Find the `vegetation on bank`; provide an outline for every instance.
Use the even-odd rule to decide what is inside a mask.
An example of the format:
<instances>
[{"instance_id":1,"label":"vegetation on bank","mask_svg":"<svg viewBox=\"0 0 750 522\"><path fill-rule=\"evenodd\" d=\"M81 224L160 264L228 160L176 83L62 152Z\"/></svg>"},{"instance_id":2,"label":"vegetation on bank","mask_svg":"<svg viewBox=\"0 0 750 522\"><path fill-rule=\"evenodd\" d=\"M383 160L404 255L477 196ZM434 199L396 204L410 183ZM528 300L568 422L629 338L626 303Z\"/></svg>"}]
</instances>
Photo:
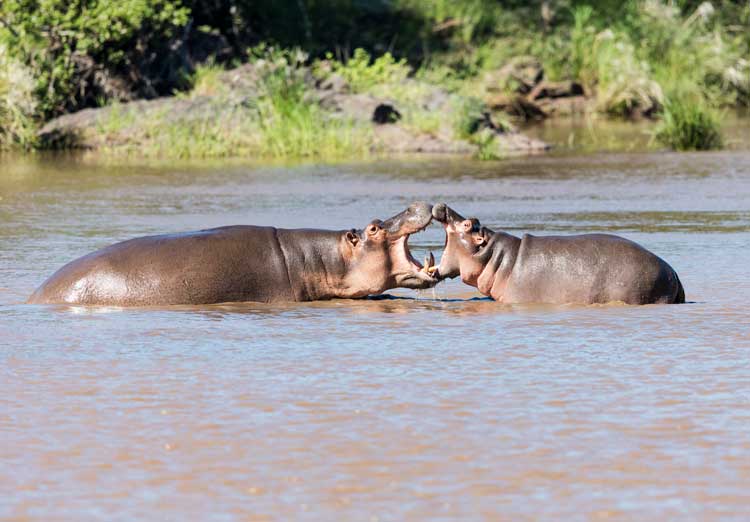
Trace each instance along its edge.
<instances>
[{"instance_id":1,"label":"vegetation on bank","mask_svg":"<svg viewBox=\"0 0 750 522\"><path fill-rule=\"evenodd\" d=\"M34 93L34 81L31 71L20 62L9 54L6 46L0 43L0 148L13 145L24 147L29 147L35 143L35 119L37 108L37 102Z\"/></svg>"},{"instance_id":2,"label":"vegetation on bank","mask_svg":"<svg viewBox=\"0 0 750 522\"><path fill-rule=\"evenodd\" d=\"M276 156L317 154L346 156L372 147L371 129L359 122L334 117L307 94L309 83L296 76L301 71L342 76L353 91L391 97L405 106L403 124L421 132L436 133L447 125L479 146L481 156L493 157L493 134L477 129L467 133L466 114L484 113L488 77L518 57L530 57L539 62L548 81L572 80L581 84L596 111L617 118L649 117L659 119L656 140L674 149L702 149L722 146L716 109L750 104L750 4L744 1L644 0L616 1L538 0L330 0L119 0L3 0L0 15L0 146L36 146L36 130L48 119L83 108L173 94L190 97L221 93L220 75L223 69L249 61L277 59L258 55L258 42L268 42L277 48L304 49L284 53L285 65L262 77L256 100L220 117L175 122L166 114L131 122L123 105L109 111L109 122L102 122L102 129L130 125L134 144L150 143L153 153L173 153L200 144L206 155L257 154ZM448 123L423 106L424 91L438 84L455 96L460 107ZM516 79L509 75L493 88L512 96L520 93ZM494 115L500 126L510 125L505 116ZM309 68L298 67L301 58Z\"/></svg>"},{"instance_id":3,"label":"vegetation on bank","mask_svg":"<svg viewBox=\"0 0 750 522\"><path fill-rule=\"evenodd\" d=\"M245 68L227 71L215 64L199 66L193 76L191 89L165 101L170 102L145 109L137 104L112 103L98 114L92 136L77 136L82 142L109 145L114 152L136 153L145 156L165 156L182 158L240 156L279 158L292 157L323 157L327 159L366 156L380 148L370 112L382 99L394 102L403 113L389 115L411 136L426 134L447 136L474 144L480 157L496 158L502 155L491 134L478 132L488 125L481 123L488 117L486 107L480 100L459 95L450 95L443 90L409 78L412 69L403 61L397 61L387 54L373 61L365 50L356 50L357 59L343 63L330 59L316 60L309 67L307 56L299 51L286 51L262 45L252 49L252 61ZM324 106L325 97L344 103L363 100L364 106L345 111ZM430 110L430 99L436 96L442 111ZM340 82L337 90L326 86L326 82Z\"/></svg>"},{"instance_id":4,"label":"vegetation on bank","mask_svg":"<svg viewBox=\"0 0 750 522\"><path fill-rule=\"evenodd\" d=\"M277 50L263 46L253 51L255 61L253 89L258 91L252 97L239 100L232 99L233 91L224 83L225 71L217 65L199 66L192 80L193 86L189 92L177 95L188 103L195 101L186 118L175 118L169 107L143 112L130 110L128 105L116 103L97 121L97 132L103 141L116 140L127 135L126 142L116 144L118 150L147 156L194 157L258 156L274 158L295 157L348 157L366 153L371 143L369 125L363 125L349 118L333 118L315 102L306 99L307 91L302 64L306 58L305 53Z\"/></svg>"}]
</instances>

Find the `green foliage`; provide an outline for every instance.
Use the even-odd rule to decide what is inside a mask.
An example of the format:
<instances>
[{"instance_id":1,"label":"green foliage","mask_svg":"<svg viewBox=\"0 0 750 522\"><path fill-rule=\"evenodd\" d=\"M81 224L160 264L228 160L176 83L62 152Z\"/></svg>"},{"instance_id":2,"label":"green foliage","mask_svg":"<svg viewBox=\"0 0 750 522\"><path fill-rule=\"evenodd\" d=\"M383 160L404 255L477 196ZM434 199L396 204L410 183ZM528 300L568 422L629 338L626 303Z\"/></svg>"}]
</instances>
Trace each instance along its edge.
<instances>
[{"instance_id":1,"label":"green foliage","mask_svg":"<svg viewBox=\"0 0 750 522\"><path fill-rule=\"evenodd\" d=\"M5 46L0 43L0 149L16 145L27 147L34 145L36 127L34 117L36 110L36 100L33 95L34 83L31 71L9 55Z\"/></svg>"},{"instance_id":2,"label":"green foliage","mask_svg":"<svg viewBox=\"0 0 750 522\"><path fill-rule=\"evenodd\" d=\"M497 160L503 157L500 153L496 138L496 133L488 129L484 129L484 130L476 134L471 141L477 146L476 158L483 161Z\"/></svg>"},{"instance_id":3,"label":"green foliage","mask_svg":"<svg viewBox=\"0 0 750 522\"><path fill-rule=\"evenodd\" d=\"M20 60L32 67L37 81L36 89L40 112L49 116L80 107L94 104L94 100L103 94L108 96L117 90L114 78L118 70L134 64L140 65L133 73L143 75L137 82L136 91L141 87L145 95L162 81L155 71L148 71L150 64L159 69L162 76L166 74L165 66L174 54L168 46L188 21L189 13L177 0L120 0L114 3L95 0L4 0L0 9L0 42L4 42ZM156 59L160 60L159 64L150 63Z\"/></svg>"},{"instance_id":4,"label":"green foliage","mask_svg":"<svg viewBox=\"0 0 750 522\"><path fill-rule=\"evenodd\" d=\"M720 119L716 111L706 106L704 102L677 97L668 99L665 106L662 120L659 124L654 135L657 141L675 150L703 150L720 149L723 144L720 128Z\"/></svg>"},{"instance_id":5,"label":"green foliage","mask_svg":"<svg viewBox=\"0 0 750 522\"><path fill-rule=\"evenodd\" d=\"M405 59L397 60L389 53L385 53L373 61L369 53L361 48L357 48L350 59L343 63L333 60L333 55L329 53L327 57L331 64L333 72L343 77L354 92L364 92L377 85L398 83L406 79L410 71Z\"/></svg>"}]
</instances>

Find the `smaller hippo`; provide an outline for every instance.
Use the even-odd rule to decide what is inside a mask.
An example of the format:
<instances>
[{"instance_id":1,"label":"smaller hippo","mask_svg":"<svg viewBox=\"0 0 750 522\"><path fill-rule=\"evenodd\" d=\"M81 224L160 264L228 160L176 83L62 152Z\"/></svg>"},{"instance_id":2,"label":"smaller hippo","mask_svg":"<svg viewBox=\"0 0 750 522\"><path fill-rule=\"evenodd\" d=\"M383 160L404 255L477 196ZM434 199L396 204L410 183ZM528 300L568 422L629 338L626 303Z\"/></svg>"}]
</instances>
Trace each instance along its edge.
<instances>
[{"instance_id":1,"label":"smaller hippo","mask_svg":"<svg viewBox=\"0 0 750 522\"><path fill-rule=\"evenodd\" d=\"M622 302L629 304L669 303L685 303L685 295L681 282L672 267L659 257L634 242L614 235L600 234L537 237L527 234L520 238L481 226L477 218L465 219L445 204L437 204L432 211L434 219L443 223L446 233L446 243L439 266L429 268L439 279L461 277L463 282L475 287L483 294L505 303L591 304L595 303Z\"/></svg>"}]
</instances>

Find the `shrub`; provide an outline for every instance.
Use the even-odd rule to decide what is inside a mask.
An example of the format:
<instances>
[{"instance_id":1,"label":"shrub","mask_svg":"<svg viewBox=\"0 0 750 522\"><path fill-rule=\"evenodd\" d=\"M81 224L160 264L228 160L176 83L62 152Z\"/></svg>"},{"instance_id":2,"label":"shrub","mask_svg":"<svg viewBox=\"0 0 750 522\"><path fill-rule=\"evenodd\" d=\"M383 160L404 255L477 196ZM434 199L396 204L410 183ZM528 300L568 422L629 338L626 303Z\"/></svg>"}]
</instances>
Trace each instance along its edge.
<instances>
[{"instance_id":1,"label":"shrub","mask_svg":"<svg viewBox=\"0 0 750 522\"><path fill-rule=\"evenodd\" d=\"M336 61L331 62L333 72L342 76L348 83L354 92L363 92L377 85L402 82L409 75L410 69L405 59L397 60L388 52L371 62L371 56L364 49L358 48L350 59L343 63ZM333 56L329 53L326 58L333 61Z\"/></svg>"},{"instance_id":2,"label":"shrub","mask_svg":"<svg viewBox=\"0 0 750 522\"><path fill-rule=\"evenodd\" d=\"M0 148L16 145L27 147L33 145L35 138L35 123L34 118L37 103L33 94L34 82L30 71L16 60L10 57L5 46L0 43Z\"/></svg>"},{"instance_id":3,"label":"shrub","mask_svg":"<svg viewBox=\"0 0 750 522\"><path fill-rule=\"evenodd\" d=\"M36 77L36 93L40 102L40 110L46 117L94 104L103 98L127 97L131 94L150 96L170 92L181 71L179 53L174 52L173 43L183 35L190 13L176 0L122 0L110 2L94 0L3 0L0 10L0 38L17 57L32 68Z\"/></svg>"},{"instance_id":4,"label":"shrub","mask_svg":"<svg viewBox=\"0 0 750 522\"><path fill-rule=\"evenodd\" d=\"M662 87L652 78L648 63L637 57L635 48L625 34L604 30L596 36L592 50L593 60L589 74L594 77L598 110L616 116L627 117L637 113L652 113L659 109L663 101Z\"/></svg>"},{"instance_id":5,"label":"shrub","mask_svg":"<svg viewBox=\"0 0 750 522\"><path fill-rule=\"evenodd\" d=\"M655 132L655 138L661 143L675 150L703 150L718 149L722 147L722 138L720 130L720 120L716 111L706 106L704 102L687 99L683 97L676 96L667 100L664 107L663 117Z\"/></svg>"}]
</instances>

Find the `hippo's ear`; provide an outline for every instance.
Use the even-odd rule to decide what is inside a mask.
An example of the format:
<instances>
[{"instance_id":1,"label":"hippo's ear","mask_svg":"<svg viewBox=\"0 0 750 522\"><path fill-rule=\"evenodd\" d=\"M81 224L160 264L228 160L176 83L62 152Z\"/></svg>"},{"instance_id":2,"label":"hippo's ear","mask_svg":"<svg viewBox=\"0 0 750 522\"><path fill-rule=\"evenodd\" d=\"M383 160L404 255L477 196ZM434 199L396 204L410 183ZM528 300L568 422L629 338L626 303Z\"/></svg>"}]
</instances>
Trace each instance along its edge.
<instances>
[{"instance_id":1,"label":"hippo's ear","mask_svg":"<svg viewBox=\"0 0 750 522\"><path fill-rule=\"evenodd\" d=\"M357 245L359 241L359 236L357 235L356 230L352 229L353 230L347 231L345 236L347 241L353 246Z\"/></svg>"}]
</instances>

